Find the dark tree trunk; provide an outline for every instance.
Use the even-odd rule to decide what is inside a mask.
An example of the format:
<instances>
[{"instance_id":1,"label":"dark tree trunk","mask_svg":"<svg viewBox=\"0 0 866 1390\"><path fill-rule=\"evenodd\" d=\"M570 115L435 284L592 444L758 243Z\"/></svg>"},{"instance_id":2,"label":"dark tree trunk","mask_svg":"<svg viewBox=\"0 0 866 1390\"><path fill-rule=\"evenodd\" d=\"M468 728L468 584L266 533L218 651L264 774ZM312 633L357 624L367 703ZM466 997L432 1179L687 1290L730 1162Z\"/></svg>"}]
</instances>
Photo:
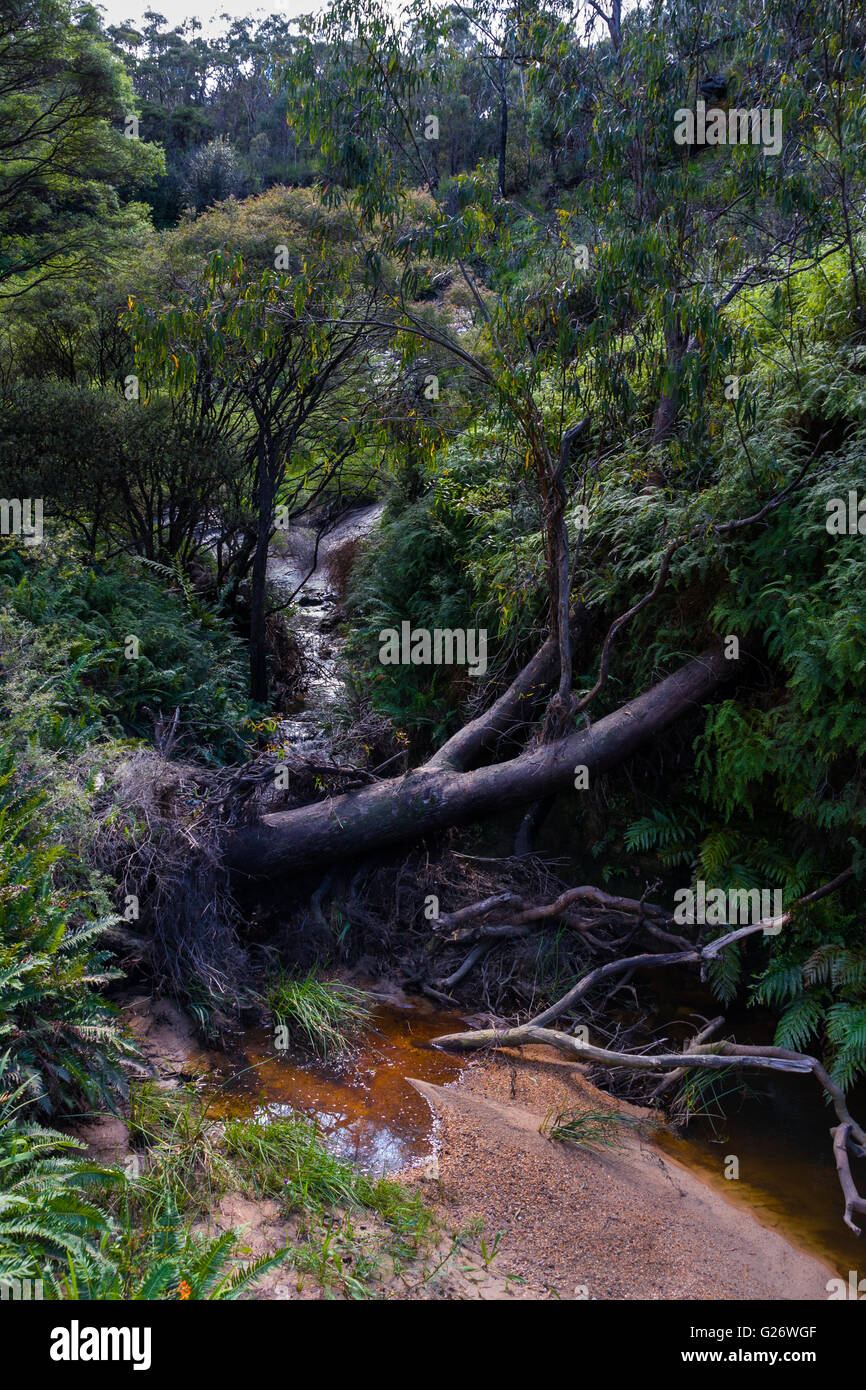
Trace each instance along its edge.
<instances>
[{"instance_id":1,"label":"dark tree trunk","mask_svg":"<svg viewBox=\"0 0 866 1390\"><path fill-rule=\"evenodd\" d=\"M680 377L685 346L685 337L680 322L677 317L665 330L666 358L666 381L655 411L653 423L652 442L653 446L660 446L668 442L674 431L679 410L680 392Z\"/></svg>"},{"instance_id":2,"label":"dark tree trunk","mask_svg":"<svg viewBox=\"0 0 866 1390\"><path fill-rule=\"evenodd\" d=\"M652 441L653 446L663 446L674 434L680 409L682 380L688 357L697 347L696 337L687 335L681 320L677 317L665 330L666 354L666 382L654 414Z\"/></svg>"},{"instance_id":3,"label":"dark tree trunk","mask_svg":"<svg viewBox=\"0 0 866 1390\"><path fill-rule=\"evenodd\" d=\"M500 59L498 68L499 78L500 112L499 137L498 180L500 197L505 198L506 161L508 126L508 106L504 58Z\"/></svg>"},{"instance_id":4,"label":"dark tree trunk","mask_svg":"<svg viewBox=\"0 0 866 1390\"><path fill-rule=\"evenodd\" d=\"M468 772L430 766L298 809L266 815L258 824L237 830L225 846L228 866L253 875L277 874L378 850L470 821L482 819L574 787L575 767L584 764L592 774L614 766L674 721L698 706L729 675L731 666L717 650L702 655L593 726L536 749L510 761Z\"/></svg>"},{"instance_id":5,"label":"dark tree trunk","mask_svg":"<svg viewBox=\"0 0 866 1390\"><path fill-rule=\"evenodd\" d=\"M607 20L609 31L615 53L619 54L622 46L621 21L622 0L611 0L611 9L610 14Z\"/></svg>"},{"instance_id":6,"label":"dark tree trunk","mask_svg":"<svg viewBox=\"0 0 866 1390\"><path fill-rule=\"evenodd\" d=\"M262 443L259 459L258 513L256 547L251 576L249 657L250 661L250 698L264 704L268 697L267 649L266 642L266 586L268 551L273 521L273 485L268 447Z\"/></svg>"}]
</instances>

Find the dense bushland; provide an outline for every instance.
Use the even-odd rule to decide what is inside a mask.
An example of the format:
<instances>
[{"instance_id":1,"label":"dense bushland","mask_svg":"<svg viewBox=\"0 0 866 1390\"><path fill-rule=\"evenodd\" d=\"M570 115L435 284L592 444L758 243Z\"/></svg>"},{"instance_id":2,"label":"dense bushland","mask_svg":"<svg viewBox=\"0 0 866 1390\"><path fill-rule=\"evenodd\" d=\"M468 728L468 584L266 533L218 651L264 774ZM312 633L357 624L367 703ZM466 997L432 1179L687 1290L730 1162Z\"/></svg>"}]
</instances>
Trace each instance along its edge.
<instances>
[{"instance_id":1,"label":"dense bushland","mask_svg":"<svg viewBox=\"0 0 866 1390\"><path fill-rule=\"evenodd\" d=\"M85 1162L43 1119L127 1106L139 1063L113 1002L121 977L180 998L212 1040L265 997L250 965L265 929L245 923L225 872L224 843L265 809L300 816L348 787L371 791L435 756L546 650L528 703L446 767L453 784L591 728L704 650L725 648L731 676L630 761L528 816L567 826L582 881L780 889L787 904L845 873L837 893L800 906L781 934L740 942L707 966L716 995L772 1010L778 1045L819 1053L844 1090L866 1074L866 964L862 928L866 661L864 475L864 15L856 5L832 17L814 0L742 0L701 10L661 0L600 16L597 5L410 5L401 21L373 0L337 0L319 18L238 23L208 40L148 14L139 33L57 0L21 0L0 30L0 470L4 498L45 500L45 537L0 539L0 1047L3 1059L0 1276L45 1274L54 1293L96 1297L233 1293L230 1241L193 1236L188 1222L227 1188L280 1196L274 1173L297 1168L320 1204L361 1205L422 1238L424 1213L333 1162L303 1125L233 1126L216 1142L195 1106L133 1090L132 1112L152 1166L143 1187ZM285 690L278 664L292 641L292 601L268 580L270 547L290 548L294 527L319 536L355 502L384 499L385 521L348 579L343 732L329 762L289 758L288 784L274 779ZM481 680L459 667L383 666L379 633L407 621L416 629L487 629L490 668ZM363 1014L340 1013L333 987L271 971L271 1009L322 1051ZM702 101L780 114L780 147L676 140L677 113ZM376 865L336 886L324 933L347 958L377 931ZM538 939L531 993L547 1001L589 962L560 946L566 915ZM405 916L412 950L430 933L420 892ZM446 978L472 998L471 958ZM854 527L827 525L835 509L854 506Z\"/></svg>"}]
</instances>

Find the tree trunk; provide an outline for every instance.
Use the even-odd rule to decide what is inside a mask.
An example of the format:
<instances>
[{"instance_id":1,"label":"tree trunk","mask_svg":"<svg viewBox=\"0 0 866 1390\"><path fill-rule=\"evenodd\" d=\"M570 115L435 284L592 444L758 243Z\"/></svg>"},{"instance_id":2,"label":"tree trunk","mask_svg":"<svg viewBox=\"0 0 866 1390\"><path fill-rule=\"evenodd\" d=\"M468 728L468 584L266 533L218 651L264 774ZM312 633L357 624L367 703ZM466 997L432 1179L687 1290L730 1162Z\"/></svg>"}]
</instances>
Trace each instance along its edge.
<instances>
[{"instance_id":1,"label":"tree trunk","mask_svg":"<svg viewBox=\"0 0 866 1390\"><path fill-rule=\"evenodd\" d=\"M268 682L266 636L266 582L269 545L273 519L273 490L267 446L262 444L259 457L258 515L256 545L251 578L249 658L250 662L250 698L264 704L268 697Z\"/></svg>"},{"instance_id":2,"label":"tree trunk","mask_svg":"<svg viewBox=\"0 0 866 1390\"><path fill-rule=\"evenodd\" d=\"M655 448L666 444L674 434L680 409L682 381L688 355L697 348L697 338L693 335L688 337L678 316L665 328L666 356L666 382L656 408L653 421L652 444Z\"/></svg>"},{"instance_id":3,"label":"tree trunk","mask_svg":"<svg viewBox=\"0 0 866 1390\"><path fill-rule=\"evenodd\" d=\"M621 20L622 0L611 0L611 7L610 14L607 19L608 28L615 53L619 55L622 45Z\"/></svg>"},{"instance_id":4,"label":"tree trunk","mask_svg":"<svg viewBox=\"0 0 866 1390\"><path fill-rule=\"evenodd\" d=\"M464 771L498 737L525 723L541 693L548 688L555 673L558 659L558 648L556 638L551 636L493 705L447 740L427 762L426 767Z\"/></svg>"},{"instance_id":5,"label":"tree trunk","mask_svg":"<svg viewBox=\"0 0 866 1390\"><path fill-rule=\"evenodd\" d=\"M499 191L500 197L505 198L506 163L508 124L508 106L505 67L504 59L500 58L498 67L500 104L498 175Z\"/></svg>"},{"instance_id":6,"label":"tree trunk","mask_svg":"<svg viewBox=\"0 0 866 1390\"><path fill-rule=\"evenodd\" d=\"M652 446L660 446L666 443L673 434L679 409L680 389L679 380L683 355L685 347L685 338L678 317L665 328L666 360L666 382L656 407L653 421Z\"/></svg>"},{"instance_id":7,"label":"tree trunk","mask_svg":"<svg viewBox=\"0 0 866 1390\"><path fill-rule=\"evenodd\" d=\"M482 819L574 787L575 768L581 764L594 774L616 765L654 735L699 705L730 673L731 666L718 650L707 652L589 728L537 748L510 761L466 772L430 766L301 808L267 815L257 824L236 830L226 844L226 864L250 875L278 874L389 847L469 821Z\"/></svg>"}]
</instances>

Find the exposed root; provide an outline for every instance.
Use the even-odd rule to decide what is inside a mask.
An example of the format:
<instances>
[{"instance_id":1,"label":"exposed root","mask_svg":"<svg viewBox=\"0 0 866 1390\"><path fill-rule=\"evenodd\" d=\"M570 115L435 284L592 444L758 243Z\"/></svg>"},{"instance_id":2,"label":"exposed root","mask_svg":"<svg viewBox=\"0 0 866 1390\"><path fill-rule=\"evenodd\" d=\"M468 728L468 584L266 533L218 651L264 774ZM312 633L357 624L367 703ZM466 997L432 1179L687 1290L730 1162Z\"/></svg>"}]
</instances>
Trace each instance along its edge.
<instances>
[{"instance_id":1,"label":"exposed root","mask_svg":"<svg viewBox=\"0 0 866 1390\"><path fill-rule=\"evenodd\" d=\"M813 1074L833 1104L839 1124L832 1131L837 1170L845 1199L845 1222L858 1236L861 1232L852 1219L853 1212L866 1212L866 1200L859 1195L850 1171L849 1152L866 1156L866 1134L850 1115L844 1093L817 1058L785 1048L705 1041L725 1023L721 1017L713 1020L686 1046L685 1053L620 1051L599 1046L545 1025L569 1012L603 982L648 967L695 965L704 973L706 965L729 946L759 932L774 931L791 920L796 908L831 894L853 876L850 869L796 902L781 916L738 928L703 945L677 937L665 929L671 922L660 909L632 899L616 898L590 886L568 890L546 905L517 904L516 927L479 921L515 905L512 894L502 894L467 906L450 915L447 924L459 939L482 937L484 944L498 932L523 929L530 923L562 914L577 905L637 918L641 926L683 948L673 951L644 952L611 960L585 973L560 999L526 1023L507 1029L491 1028L442 1036L434 1040L435 1046L460 1052L543 1043L575 1061L638 1073L666 1074L651 1096L658 1097L688 1070L719 1071L733 1066L739 1070Z\"/></svg>"}]
</instances>

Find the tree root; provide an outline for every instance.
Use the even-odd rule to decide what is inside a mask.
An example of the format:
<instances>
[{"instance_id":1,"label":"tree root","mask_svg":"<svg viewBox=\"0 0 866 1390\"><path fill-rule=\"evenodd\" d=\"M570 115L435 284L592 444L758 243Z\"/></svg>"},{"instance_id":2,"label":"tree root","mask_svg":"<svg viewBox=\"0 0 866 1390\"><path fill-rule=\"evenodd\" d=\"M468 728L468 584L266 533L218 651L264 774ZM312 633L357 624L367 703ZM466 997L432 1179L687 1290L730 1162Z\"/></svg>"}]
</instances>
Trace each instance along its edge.
<instances>
[{"instance_id":1,"label":"tree root","mask_svg":"<svg viewBox=\"0 0 866 1390\"><path fill-rule=\"evenodd\" d=\"M735 929L704 945L692 944L666 931L661 923L670 923L663 910L640 900L616 897L589 886L567 890L551 903L534 906L507 892L440 917L437 928L450 931L452 940L473 940L479 942L451 981L455 982L469 972L480 948L509 933L530 930L530 924L563 915L576 902L614 911L617 915L635 918L645 929L681 947L675 951L644 952L610 961L589 971L560 999L524 1024L504 1029L484 1029L441 1036L433 1040L434 1047L461 1052L539 1044L549 1046L576 1062L641 1073L664 1073L662 1080L649 1097L654 1100L690 1070L719 1071L732 1067L742 1071L812 1074L832 1102L839 1124L831 1130L835 1161L845 1201L844 1221L857 1236L862 1232L853 1222L853 1213L866 1213L866 1199L860 1196L850 1171L849 1153L866 1157L866 1133L849 1114L845 1093L815 1056L775 1046L745 1046L730 1042L706 1041L725 1023L722 1017L711 1020L680 1053L635 1053L597 1046L546 1025L569 1011L604 980L630 975L636 968L694 964L702 970L726 948L758 932L773 931L790 921L796 908L823 898L851 879L854 870L848 869L820 888L796 901L782 916ZM477 922L504 907L517 908L509 924Z\"/></svg>"}]
</instances>

